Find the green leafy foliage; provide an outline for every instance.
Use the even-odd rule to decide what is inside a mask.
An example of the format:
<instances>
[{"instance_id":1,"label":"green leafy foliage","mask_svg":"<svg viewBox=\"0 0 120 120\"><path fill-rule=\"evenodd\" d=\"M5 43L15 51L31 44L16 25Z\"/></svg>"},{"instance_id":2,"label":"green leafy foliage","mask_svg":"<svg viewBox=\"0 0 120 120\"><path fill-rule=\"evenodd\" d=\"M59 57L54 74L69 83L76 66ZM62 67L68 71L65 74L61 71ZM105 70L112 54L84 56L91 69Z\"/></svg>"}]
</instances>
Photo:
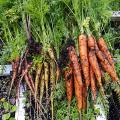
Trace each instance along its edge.
<instances>
[{"instance_id":1,"label":"green leafy foliage","mask_svg":"<svg viewBox=\"0 0 120 120\"><path fill-rule=\"evenodd\" d=\"M10 117L10 113L6 113L8 114L4 114L2 117L2 120L8 120Z\"/></svg>"},{"instance_id":2,"label":"green leafy foliage","mask_svg":"<svg viewBox=\"0 0 120 120\"><path fill-rule=\"evenodd\" d=\"M2 120L14 120L16 119L12 117L11 114L12 113L14 113L17 109L18 108L14 105L13 105L8 101L4 98L0 99L0 109L1 107L2 111L5 111L1 114L0 115L2 115Z\"/></svg>"},{"instance_id":3,"label":"green leafy foliage","mask_svg":"<svg viewBox=\"0 0 120 120\"><path fill-rule=\"evenodd\" d=\"M19 57L21 54L25 49L26 48L25 37L22 30L20 31L17 29L18 30L14 31L14 35L12 35L12 34L9 30L10 34L9 32L8 36L6 36L6 30L4 34L6 39L4 41L5 43L2 50L1 54L2 56L0 61L1 63L4 62L10 62L17 57Z\"/></svg>"}]
</instances>

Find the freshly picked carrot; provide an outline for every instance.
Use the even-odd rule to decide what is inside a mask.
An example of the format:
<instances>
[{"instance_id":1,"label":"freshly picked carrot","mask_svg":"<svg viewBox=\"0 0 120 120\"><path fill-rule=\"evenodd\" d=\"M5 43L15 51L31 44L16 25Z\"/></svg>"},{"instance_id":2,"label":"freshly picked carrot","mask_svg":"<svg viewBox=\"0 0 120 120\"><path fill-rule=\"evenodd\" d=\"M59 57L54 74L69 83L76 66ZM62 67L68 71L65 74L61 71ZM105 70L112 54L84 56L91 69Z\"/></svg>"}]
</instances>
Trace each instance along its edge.
<instances>
[{"instance_id":1,"label":"freshly picked carrot","mask_svg":"<svg viewBox=\"0 0 120 120\"><path fill-rule=\"evenodd\" d=\"M42 67L42 63L38 63L37 66L36 74L35 81L35 103L36 101L38 92L39 82L39 78L41 73Z\"/></svg>"},{"instance_id":2,"label":"freshly picked carrot","mask_svg":"<svg viewBox=\"0 0 120 120\"><path fill-rule=\"evenodd\" d=\"M53 102L54 99L53 95L55 86L55 72L54 68L55 66L55 61L52 60L50 63L50 85L51 91L50 95L51 105L51 115L52 113L51 117L52 116L51 120L55 119L54 118L54 114L53 116L54 111Z\"/></svg>"},{"instance_id":3,"label":"freshly picked carrot","mask_svg":"<svg viewBox=\"0 0 120 120\"><path fill-rule=\"evenodd\" d=\"M82 102L82 109L86 109L87 107L87 89L86 84L83 84L82 91L83 91Z\"/></svg>"},{"instance_id":4,"label":"freshly picked carrot","mask_svg":"<svg viewBox=\"0 0 120 120\"><path fill-rule=\"evenodd\" d=\"M17 75L19 63L19 57L16 57L16 59L12 61L12 70L13 74L12 72L12 78L10 87L9 94L10 96L10 93L16 78L17 78Z\"/></svg>"},{"instance_id":5,"label":"freshly picked carrot","mask_svg":"<svg viewBox=\"0 0 120 120\"><path fill-rule=\"evenodd\" d=\"M24 81L25 79L26 83L28 86L33 95L35 94L35 92L31 85L30 80L29 82L29 78L27 74L24 75ZM22 74L24 74L24 72L26 71L22 70Z\"/></svg>"},{"instance_id":6,"label":"freshly picked carrot","mask_svg":"<svg viewBox=\"0 0 120 120\"><path fill-rule=\"evenodd\" d=\"M82 87L83 83L82 82L82 78L80 69L77 56L75 48L72 46L71 46L67 48L70 61L72 65L73 70L74 82L75 90L75 94L77 102L78 111L80 112L82 108Z\"/></svg>"},{"instance_id":7,"label":"freshly picked carrot","mask_svg":"<svg viewBox=\"0 0 120 120\"><path fill-rule=\"evenodd\" d=\"M102 77L99 65L97 60L96 55L94 50L90 50L89 53L89 61L93 71L94 72L99 86L103 95L106 95L104 93L104 89L102 83L101 77Z\"/></svg>"},{"instance_id":8,"label":"freshly picked carrot","mask_svg":"<svg viewBox=\"0 0 120 120\"><path fill-rule=\"evenodd\" d=\"M115 71L115 68L114 70L112 66L109 62L107 58L106 60L106 57L104 53L105 52L101 52L98 47L97 44L97 42L95 46L96 46L96 54L102 66L107 73L111 76L112 80L119 82L118 76L117 75Z\"/></svg>"},{"instance_id":9,"label":"freshly picked carrot","mask_svg":"<svg viewBox=\"0 0 120 120\"><path fill-rule=\"evenodd\" d=\"M92 96L93 100L96 100L96 89L95 78L94 73L91 66L90 69L90 82L91 86Z\"/></svg>"},{"instance_id":10,"label":"freshly picked carrot","mask_svg":"<svg viewBox=\"0 0 120 120\"><path fill-rule=\"evenodd\" d=\"M65 69L64 76L65 76L66 88L67 97L69 104L71 103L73 92L73 76L72 69L70 68L66 70Z\"/></svg>"},{"instance_id":11,"label":"freshly picked carrot","mask_svg":"<svg viewBox=\"0 0 120 120\"><path fill-rule=\"evenodd\" d=\"M27 73L29 79L29 83L30 81L31 86L35 92L35 86L32 75L31 76L30 72Z\"/></svg>"},{"instance_id":12,"label":"freshly picked carrot","mask_svg":"<svg viewBox=\"0 0 120 120\"><path fill-rule=\"evenodd\" d=\"M44 77L44 73L43 71L40 81L40 105L42 102L42 100L44 92L45 80L44 79L45 75Z\"/></svg>"},{"instance_id":13,"label":"freshly picked carrot","mask_svg":"<svg viewBox=\"0 0 120 120\"><path fill-rule=\"evenodd\" d=\"M85 81L86 87L88 87L90 83L89 70L89 64L88 55L88 51L87 38L85 34L81 34L80 36L79 34L78 44L79 42L79 52L80 56L81 66L82 68Z\"/></svg>"},{"instance_id":14,"label":"freshly picked carrot","mask_svg":"<svg viewBox=\"0 0 120 120\"><path fill-rule=\"evenodd\" d=\"M114 62L112 57L108 49L107 44L106 44L104 39L102 38L104 37L100 37L98 41L98 45L100 50L104 53L109 62L115 71L115 69Z\"/></svg>"},{"instance_id":15,"label":"freshly picked carrot","mask_svg":"<svg viewBox=\"0 0 120 120\"><path fill-rule=\"evenodd\" d=\"M95 50L95 41L93 36L91 35L89 35L88 38L88 47L93 50L94 48Z\"/></svg>"}]
</instances>

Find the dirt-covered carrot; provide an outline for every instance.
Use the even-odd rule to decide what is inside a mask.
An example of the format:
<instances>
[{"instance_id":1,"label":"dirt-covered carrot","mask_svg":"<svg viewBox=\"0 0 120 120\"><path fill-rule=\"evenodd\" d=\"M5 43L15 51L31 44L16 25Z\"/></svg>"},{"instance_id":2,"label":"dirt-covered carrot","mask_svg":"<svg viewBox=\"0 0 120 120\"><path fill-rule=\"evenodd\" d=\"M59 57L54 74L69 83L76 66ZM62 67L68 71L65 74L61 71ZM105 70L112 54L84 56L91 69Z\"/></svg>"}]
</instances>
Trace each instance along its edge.
<instances>
[{"instance_id":1,"label":"dirt-covered carrot","mask_svg":"<svg viewBox=\"0 0 120 120\"><path fill-rule=\"evenodd\" d=\"M95 78L94 73L91 66L90 67L90 82L91 86L92 96L93 100L96 100L96 89Z\"/></svg>"},{"instance_id":2,"label":"dirt-covered carrot","mask_svg":"<svg viewBox=\"0 0 120 120\"><path fill-rule=\"evenodd\" d=\"M83 84L82 90L83 92L82 96L83 94L82 99L82 109L86 109L87 105L87 89L86 84Z\"/></svg>"},{"instance_id":3,"label":"dirt-covered carrot","mask_svg":"<svg viewBox=\"0 0 120 120\"><path fill-rule=\"evenodd\" d=\"M107 73L111 76L112 80L117 81L119 81L118 77L115 71L109 62L107 58L106 60L106 57L103 52L100 51L96 43L96 54L102 66Z\"/></svg>"},{"instance_id":4,"label":"dirt-covered carrot","mask_svg":"<svg viewBox=\"0 0 120 120\"><path fill-rule=\"evenodd\" d=\"M115 71L115 69L114 62L112 57L108 49L107 44L106 44L104 39L102 38L104 37L100 37L98 41L98 45L100 50L104 53L107 58L109 62Z\"/></svg>"},{"instance_id":5,"label":"dirt-covered carrot","mask_svg":"<svg viewBox=\"0 0 120 120\"><path fill-rule=\"evenodd\" d=\"M118 82L120 85L119 80L119 79L116 73L111 66L107 60L106 58L103 63L102 61L100 62L105 71L111 76L112 80Z\"/></svg>"},{"instance_id":6,"label":"dirt-covered carrot","mask_svg":"<svg viewBox=\"0 0 120 120\"><path fill-rule=\"evenodd\" d=\"M95 49L95 41L93 36L91 35L89 35L88 38L88 46L91 50Z\"/></svg>"},{"instance_id":7,"label":"dirt-covered carrot","mask_svg":"<svg viewBox=\"0 0 120 120\"><path fill-rule=\"evenodd\" d=\"M69 56L70 62L72 63L73 73L74 79L75 93L76 98L77 102L78 111L80 112L82 108L82 86L83 82L82 84L82 78L80 68L78 61L78 60L75 48L72 46L71 46L67 48Z\"/></svg>"},{"instance_id":8,"label":"dirt-covered carrot","mask_svg":"<svg viewBox=\"0 0 120 120\"><path fill-rule=\"evenodd\" d=\"M85 81L86 85L86 87L88 87L90 83L89 72L89 64L88 55L88 51L87 38L85 34L81 34L80 36L79 34L78 44L79 42L79 51L81 64L82 68Z\"/></svg>"},{"instance_id":9,"label":"dirt-covered carrot","mask_svg":"<svg viewBox=\"0 0 120 120\"><path fill-rule=\"evenodd\" d=\"M89 53L89 61L93 71L94 72L99 86L103 95L104 95L104 89L102 83L101 77L102 77L99 65L97 60L96 55L94 50L90 50Z\"/></svg>"},{"instance_id":10,"label":"dirt-covered carrot","mask_svg":"<svg viewBox=\"0 0 120 120\"><path fill-rule=\"evenodd\" d=\"M66 69L64 73L66 86L66 92L69 105L70 104L72 99L73 91L73 77L72 68L68 68L67 71Z\"/></svg>"}]
</instances>

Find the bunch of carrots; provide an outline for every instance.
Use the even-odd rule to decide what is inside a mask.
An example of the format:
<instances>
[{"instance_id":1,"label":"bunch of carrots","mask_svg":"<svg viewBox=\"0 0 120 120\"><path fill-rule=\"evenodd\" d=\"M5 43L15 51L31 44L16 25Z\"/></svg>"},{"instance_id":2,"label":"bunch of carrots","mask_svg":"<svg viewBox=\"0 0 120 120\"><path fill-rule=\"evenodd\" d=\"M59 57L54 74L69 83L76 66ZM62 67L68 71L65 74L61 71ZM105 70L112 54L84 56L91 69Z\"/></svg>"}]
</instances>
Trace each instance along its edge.
<instances>
[{"instance_id":1,"label":"bunch of carrots","mask_svg":"<svg viewBox=\"0 0 120 120\"><path fill-rule=\"evenodd\" d=\"M45 103L47 107L50 106L51 106L50 108L52 112L52 116L53 114L53 93L55 85L59 77L59 69L58 65L56 61L55 55L52 48L49 48L49 49L46 53L45 59L38 61L34 64L34 60L30 58L31 55L28 48L22 58L18 57L14 60L12 62L12 68L13 74L12 72L11 89L15 83L17 93L16 96L18 100L19 98L19 89L21 82L23 82L24 81L27 85L27 87L32 95L35 102L35 109L39 111L42 107L42 105L43 101L47 102Z\"/></svg>"},{"instance_id":2,"label":"bunch of carrots","mask_svg":"<svg viewBox=\"0 0 120 120\"><path fill-rule=\"evenodd\" d=\"M79 53L79 57L78 57L74 46L71 46L67 47L68 55L70 63L70 64L67 65L67 69L65 69L64 73L66 84L66 90L68 102L70 104L72 99L74 88L75 90L75 95L77 103L78 110L80 113L82 109L86 109L87 105L87 99L88 91L89 87L91 89L92 97L93 101L95 101L97 97L97 90L99 90L103 96L105 96L105 92L103 82L104 84L104 72L107 72L110 76L113 82L115 82L120 85L120 82L115 69L114 62L112 56L109 51L106 43L103 37L100 37L98 41L96 41L95 37L92 35L88 36L85 34L80 34L78 37L78 43Z\"/></svg>"}]
</instances>

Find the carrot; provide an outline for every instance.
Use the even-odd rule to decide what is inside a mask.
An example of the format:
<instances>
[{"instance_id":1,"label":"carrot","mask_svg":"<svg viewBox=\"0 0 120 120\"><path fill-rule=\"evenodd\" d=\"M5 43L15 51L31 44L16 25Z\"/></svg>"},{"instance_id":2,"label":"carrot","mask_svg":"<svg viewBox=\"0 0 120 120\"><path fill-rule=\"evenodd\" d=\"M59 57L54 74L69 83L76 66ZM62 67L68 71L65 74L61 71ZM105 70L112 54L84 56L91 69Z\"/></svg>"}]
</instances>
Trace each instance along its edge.
<instances>
[{"instance_id":1,"label":"carrot","mask_svg":"<svg viewBox=\"0 0 120 120\"><path fill-rule=\"evenodd\" d=\"M114 71L115 71L114 61L113 60L111 55L105 42L103 38L104 37L100 37L98 41L98 45L101 51L104 53L112 67L113 67Z\"/></svg>"},{"instance_id":2,"label":"carrot","mask_svg":"<svg viewBox=\"0 0 120 120\"><path fill-rule=\"evenodd\" d=\"M57 65L57 62L52 48L48 48L48 53L51 59L54 60L54 61Z\"/></svg>"},{"instance_id":3,"label":"carrot","mask_svg":"<svg viewBox=\"0 0 120 120\"><path fill-rule=\"evenodd\" d=\"M17 80L16 89L16 99L19 100L20 94L20 80Z\"/></svg>"},{"instance_id":4,"label":"carrot","mask_svg":"<svg viewBox=\"0 0 120 120\"><path fill-rule=\"evenodd\" d=\"M60 73L59 67L57 61L55 57L54 52L52 48L48 48L48 53L50 58L54 61L56 65L56 70L57 68L56 73L56 83L58 81Z\"/></svg>"},{"instance_id":5,"label":"carrot","mask_svg":"<svg viewBox=\"0 0 120 120\"><path fill-rule=\"evenodd\" d=\"M35 85L31 74L30 73L30 72L27 73L31 86L35 92Z\"/></svg>"},{"instance_id":6,"label":"carrot","mask_svg":"<svg viewBox=\"0 0 120 120\"><path fill-rule=\"evenodd\" d=\"M85 79L86 87L88 87L90 83L89 72L89 66L88 53L87 43L87 39L86 35L82 34L83 35L79 35L79 51L81 63L82 68L84 77Z\"/></svg>"},{"instance_id":7,"label":"carrot","mask_svg":"<svg viewBox=\"0 0 120 120\"><path fill-rule=\"evenodd\" d=\"M42 76L40 80L40 105L42 102L42 100L44 92L44 73L43 71Z\"/></svg>"},{"instance_id":8,"label":"carrot","mask_svg":"<svg viewBox=\"0 0 120 120\"><path fill-rule=\"evenodd\" d=\"M86 109L87 105L87 89L86 84L83 84L82 91L83 91L82 100L82 109Z\"/></svg>"},{"instance_id":9,"label":"carrot","mask_svg":"<svg viewBox=\"0 0 120 120\"><path fill-rule=\"evenodd\" d=\"M95 50L95 41L93 36L91 35L89 36L88 37L88 47L93 50L94 48Z\"/></svg>"},{"instance_id":10,"label":"carrot","mask_svg":"<svg viewBox=\"0 0 120 120\"><path fill-rule=\"evenodd\" d=\"M94 72L98 83L100 88L103 95L106 95L104 93L104 89L103 89L101 77L102 77L101 73L98 62L96 57L95 52L94 50L90 50L89 53L89 61L93 71Z\"/></svg>"},{"instance_id":11,"label":"carrot","mask_svg":"<svg viewBox=\"0 0 120 120\"><path fill-rule=\"evenodd\" d=\"M65 70L64 75L65 75L66 89L67 97L69 105L70 104L72 99L73 89L73 82L72 69L70 68L67 70Z\"/></svg>"},{"instance_id":12,"label":"carrot","mask_svg":"<svg viewBox=\"0 0 120 120\"><path fill-rule=\"evenodd\" d=\"M60 70L58 65L56 65L56 85L58 80L59 80L60 74Z\"/></svg>"},{"instance_id":13,"label":"carrot","mask_svg":"<svg viewBox=\"0 0 120 120\"><path fill-rule=\"evenodd\" d=\"M28 86L33 95L35 94L35 93L32 87L27 74L24 75L24 81L25 79L26 83ZM22 70L22 74L26 73L24 72L26 71Z\"/></svg>"},{"instance_id":14,"label":"carrot","mask_svg":"<svg viewBox=\"0 0 120 120\"><path fill-rule=\"evenodd\" d=\"M26 73L27 75L28 70L31 68L32 64L32 63L31 61L28 65L26 61L25 66L24 74L23 72L21 78L23 78Z\"/></svg>"},{"instance_id":15,"label":"carrot","mask_svg":"<svg viewBox=\"0 0 120 120\"><path fill-rule=\"evenodd\" d=\"M120 85L119 80L119 79L117 75L112 68L106 58L103 63L102 61L100 62L105 71L111 76L112 80L118 82Z\"/></svg>"},{"instance_id":16,"label":"carrot","mask_svg":"<svg viewBox=\"0 0 120 120\"><path fill-rule=\"evenodd\" d=\"M54 113L53 101L54 97L53 99L53 94L55 83L55 73L54 69L55 63L54 61L51 61L50 66L50 78L51 92L50 96L51 102L51 112L52 116L51 120L55 119L54 118L53 112Z\"/></svg>"},{"instance_id":17,"label":"carrot","mask_svg":"<svg viewBox=\"0 0 120 120\"><path fill-rule=\"evenodd\" d=\"M42 68L42 64L38 63L36 72L35 83L35 103L37 99L38 89L39 79Z\"/></svg>"},{"instance_id":18,"label":"carrot","mask_svg":"<svg viewBox=\"0 0 120 120\"><path fill-rule=\"evenodd\" d=\"M12 61L12 71L13 71L11 83L10 87L9 94L10 95L11 90L17 76L17 71L19 63L19 57L16 57L16 59Z\"/></svg>"},{"instance_id":19,"label":"carrot","mask_svg":"<svg viewBox=\"0 0 120 120\"><path fill-rule=\"evenodd\" d=\"M48 97L48 88L49 76L49 64L46 62L44 62L44 73L45 81L46 93L46 97Z\"/></svg>"},{"instance_id":20,"label":"carrot","mask_svg":"<svg viewBox=\"0 0 120 120\"><path fill-rule=\"evenodd\" d=\"M109 59L106 59L105 55L100 51L96 43L96 54L99 59L102 66L107 73L111 76L112 80L116 81L119 81L118 77L115 71L111 65L110 64L108 60ZM118 82L118 83L119 83L120 82Z\"/></svg>"},{"instance_id":21,"label":"carrot","mask_svg":"<svg viewBox=\"0 0 120 120\"><path fill-rule=\"evenodd\" d=\"M75 94L77 101L77 105L79 113L80 112L82 108L82 78L80 69L77 56L75 49L73 46L71 46L67 48L70 61L72 64L73 70L74 82L75 90Z\"/></svg>"},{"instance_id":22,"label":"carrot","mask_svg":"<svg viewBox=\"0 0 120 120\"><path fill-rule=\"evenodd\" d=\"M93 98L92 96L93 100L96 100L96 91L95 78L94 73L92 69L92 67L90 67L90 78L91 88L92 94Z\"/></svg>"},{"instance_id":23,"label":"carrot","mask_svg":"<svg viewBox=\"0 0 120 120\"><path fill-rule=\"evenodd\" d=\"M11 85L12 84L13 85L15 78L16 80L17 74L17 70L19 63L19 57L18 57L13 61L12 62L12 68L13 72Z\"/></svg>"}]
</instances>

